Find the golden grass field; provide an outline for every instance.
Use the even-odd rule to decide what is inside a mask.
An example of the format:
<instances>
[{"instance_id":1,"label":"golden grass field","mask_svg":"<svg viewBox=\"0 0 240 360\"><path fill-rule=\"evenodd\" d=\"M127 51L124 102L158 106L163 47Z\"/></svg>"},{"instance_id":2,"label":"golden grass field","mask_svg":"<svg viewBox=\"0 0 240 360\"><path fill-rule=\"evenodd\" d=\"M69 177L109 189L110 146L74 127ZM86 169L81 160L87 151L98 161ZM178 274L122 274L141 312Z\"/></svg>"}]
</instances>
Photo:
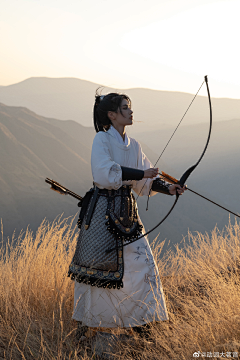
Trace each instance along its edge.
<instances>
[{"instance_id":1,"label":"golden grass field","mask_svg":"<svg viewBox=\"0 0 240 360\"><path fill-rule=\"evenodd\" d=\"M233 225L229 224L221 233L216 227L211 234L189 234L189 239L194 243L191 247L185 242L185 251L178 249L167 254L160 260L159 253L163 245L153 245L153 250L160 272L166 298L170 321L152 326L149 340L133 335L130 345L120 344L119 349L114 358L119 359L161 359L165 360L180 359L194 359L193 353L200 350L199 357L236 359L240 353L240 294L238 260L240 256L240 227L237 222ZM35 235L29 230L22 233L20 237L8 243L2 244L1 251L0 302L0 359L47 359L98 359L94 354L90 355L88 350L82 345L76 346L75 341L76 322L72 320L73 297L74 283L67 277L68 267L74 252L77 238L72 225L61 217L50 223L43 221Z\"/></svg>"}]
</instances>

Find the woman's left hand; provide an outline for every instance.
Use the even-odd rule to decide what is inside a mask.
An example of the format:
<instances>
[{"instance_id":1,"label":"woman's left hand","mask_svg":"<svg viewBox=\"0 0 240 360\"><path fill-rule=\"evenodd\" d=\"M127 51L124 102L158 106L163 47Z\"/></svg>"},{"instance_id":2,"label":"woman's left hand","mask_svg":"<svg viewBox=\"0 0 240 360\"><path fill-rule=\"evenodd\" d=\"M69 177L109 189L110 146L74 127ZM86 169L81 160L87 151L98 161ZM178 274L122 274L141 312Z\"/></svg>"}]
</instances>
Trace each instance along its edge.
<instances>
[{"instance_id":1,"label":"woman's left hand","mask_svg":"<svg viewBox=\"0 0 240 360\"><path fill-rule=\"evenodd\" d=\"M181 195L183 194L186 189L187 191L187 187L185 184L182 188L181 186L177 184L174 184L169 187L169 191L171 195L176 195L176 190L180 196Z\"/></svg>"}]
</instances>

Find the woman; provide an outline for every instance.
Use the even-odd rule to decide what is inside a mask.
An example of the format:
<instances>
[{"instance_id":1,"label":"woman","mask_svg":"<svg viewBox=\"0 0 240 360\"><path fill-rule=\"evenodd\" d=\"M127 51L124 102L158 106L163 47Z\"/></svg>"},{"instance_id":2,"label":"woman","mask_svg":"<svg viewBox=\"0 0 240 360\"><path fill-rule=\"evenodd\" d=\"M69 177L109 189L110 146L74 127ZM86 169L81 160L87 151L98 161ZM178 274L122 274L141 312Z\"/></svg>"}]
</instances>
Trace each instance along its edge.
<instances>
[{"instance_id":1,"label":"woman","mask_svg":"<svg viewBox=\"0 0 240 360\"><path fill-rule=\"evenodd\" d=\"M91 161L94 188L89 191L84 198L79 221L81 228L75 254L68 273L75 282L74 305L73 319L78 320L80 335L84 334L88 327L95 328L101 327L110 328L125 327L140 330L147 324L153 321L167 320L168 316L162 287L157 268L147 239L143 237L132 243L130 242L139 237L143 232L132 190L139 195L154 195L159 192L171 195L184 193L184 188L166 183L158 177L158 168L154 168L143 152L139 143L132 138L128 137L125 131L126 126L132 125L133 119L133 112L131 108L131 101L127 95L111 93L104 96L96 95L94 107L94 125L97 133L93 141ZM129 242L128 246L122 247L125 242Z\"/></svg>"}]
</instances>

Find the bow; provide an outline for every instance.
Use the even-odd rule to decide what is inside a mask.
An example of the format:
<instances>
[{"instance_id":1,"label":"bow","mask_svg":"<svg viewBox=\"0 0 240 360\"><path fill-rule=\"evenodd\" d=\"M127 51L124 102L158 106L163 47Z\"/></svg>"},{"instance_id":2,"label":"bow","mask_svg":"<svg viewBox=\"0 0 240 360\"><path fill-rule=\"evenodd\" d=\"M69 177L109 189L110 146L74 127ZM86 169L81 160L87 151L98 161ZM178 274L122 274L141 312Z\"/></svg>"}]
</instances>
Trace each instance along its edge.
<instances>
[{"instance_id":1,"label":"bow","mask_svg":"<svg viewBox=\"0 0 240 360\"><path fill-rule=\"evenodd\" d=\"M209 144L211 134L212 126L212 110L210 93L208 83L208 79L206 75L203 82L195 96L189 106L173 133L164 149L158 159L154 166L156 166L157 163L168 145L179 126L191 105L201 88L204 82L206 83L207 90L209 103L210 115L210 122L208 135L206 143L204 149L197 162L186 170L183 174L178 182L178 183L182 188L186 182L188 178L191 174L196 168L199 164L203 157L206 151ZM163 223L171 213L178 202L179 196L178 192L176 190L176 197L174 202L172 206L168 212L160 222L151 229L144 234L132 241L128 243L126 243L122 245L123 247L128 245L148 235ZM107 254L114 250L116 249L114 248L107 250ZM143 186L144 187L145 183Z\"/></svg>"}]
</instances>

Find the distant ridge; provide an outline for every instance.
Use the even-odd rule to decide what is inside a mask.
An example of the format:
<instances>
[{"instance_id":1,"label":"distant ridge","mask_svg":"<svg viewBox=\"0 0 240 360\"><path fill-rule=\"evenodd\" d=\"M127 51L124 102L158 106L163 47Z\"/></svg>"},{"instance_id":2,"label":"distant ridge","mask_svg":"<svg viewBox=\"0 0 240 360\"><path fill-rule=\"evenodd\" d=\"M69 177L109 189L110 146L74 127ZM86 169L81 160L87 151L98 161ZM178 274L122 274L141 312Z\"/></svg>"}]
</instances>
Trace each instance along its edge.
<instances>
[{"instance_id":1,"label":"distant ridge","mask_svg":"<svg viewBox=\"0 0 240 360\"><path fill-rule=\"evenodd\" d=\"M67 120L71 119L85 126L92 126L92 111L94 100L95 91L100 85L92 82L75 78L59 78L33 77L12 85L0 87L0 102L10 106L24 106L42 116L63 120ZM143 131L147 129L165 126L174 126L183 114L193 98L192 94L178 92L162 91L140 88L121 90L105 87L102 90L103 94L112 91L126 92L131 97L133 104L134 115L139 131ZM217 99L212 98L212 103L214 111L214 120L217 121L239 118L240 110L240 99ZM206 97L202 96L198 96L194 102L188 117L184 120L184 124L208 122L208 101Z\"/></svg>"}]
</instances>

